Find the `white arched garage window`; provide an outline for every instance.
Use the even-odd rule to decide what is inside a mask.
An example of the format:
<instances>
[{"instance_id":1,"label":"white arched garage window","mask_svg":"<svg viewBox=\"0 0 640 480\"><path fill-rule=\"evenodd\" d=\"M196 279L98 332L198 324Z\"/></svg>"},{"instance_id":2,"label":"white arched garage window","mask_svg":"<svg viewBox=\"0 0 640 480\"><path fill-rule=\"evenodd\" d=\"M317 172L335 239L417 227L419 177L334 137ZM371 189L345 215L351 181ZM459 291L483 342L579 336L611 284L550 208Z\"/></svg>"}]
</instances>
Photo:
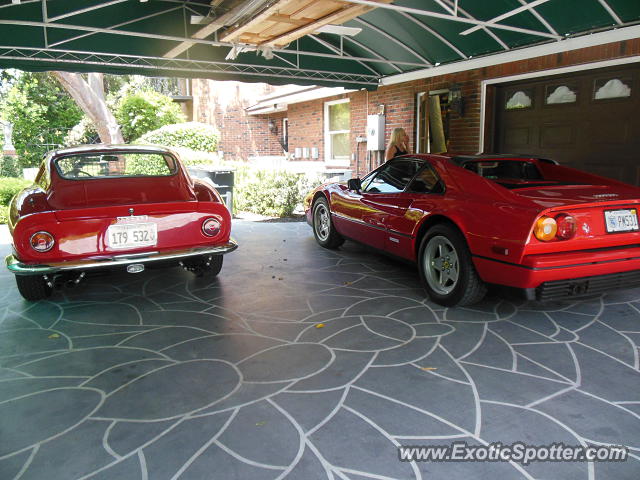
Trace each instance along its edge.
<instances>
[{"instance_id":1,"label":"white arched garage window","mask_svg":"<svg viewBox=\"0 0 640 480\"><path fill-rule=\"evenodd\" d=\"M334 166L343 166L348 167L350 164L351 147L350 142L350 106L349 99L341 99L339 100L329 101L324 103L325 159L327 165Z\"/></svg>"}]
</instances>

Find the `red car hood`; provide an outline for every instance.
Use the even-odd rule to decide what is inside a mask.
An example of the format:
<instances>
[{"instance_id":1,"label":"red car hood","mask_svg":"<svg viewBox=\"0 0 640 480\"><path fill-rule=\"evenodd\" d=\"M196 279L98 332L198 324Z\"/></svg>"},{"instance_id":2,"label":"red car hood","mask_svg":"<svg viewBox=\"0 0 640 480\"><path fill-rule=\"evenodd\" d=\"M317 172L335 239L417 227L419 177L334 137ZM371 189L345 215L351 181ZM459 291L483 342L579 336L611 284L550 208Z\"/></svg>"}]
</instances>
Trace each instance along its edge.
<instances>
[{"instance_id":1,"label":"red car hood","mask_svg":"<svg viewBox=\"0 0 640 480\"><path fill-rule=\"evenodd\" d=\"M617 186L595 185L552 185L554 186L532 187L528 187L513 189L510 191L516 194L531 201L535 204L544 208L560 207L570 205L583 205L587 204L619 202L628 203L632 201L636 202L640 200L640 190L631 187L627 188Z\"/></svg>"}]
</instances>

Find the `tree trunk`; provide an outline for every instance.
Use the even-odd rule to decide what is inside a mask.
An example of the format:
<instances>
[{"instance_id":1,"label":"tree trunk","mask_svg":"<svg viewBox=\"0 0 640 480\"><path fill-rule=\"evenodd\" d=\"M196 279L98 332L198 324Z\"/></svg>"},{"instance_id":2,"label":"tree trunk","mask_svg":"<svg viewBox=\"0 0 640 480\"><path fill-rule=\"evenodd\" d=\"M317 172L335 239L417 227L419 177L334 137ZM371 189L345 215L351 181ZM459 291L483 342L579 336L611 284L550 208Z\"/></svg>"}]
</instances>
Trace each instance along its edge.
<instances>
[{"instance_id":1,"label":"tree trunk","mask_svg":"<svg viewBox=\"0 0 640 480\"><path fill-rule=\"evenodd\" d=\"M88 73L88 82L79 74L75 73L55 71L51 73L61 84L72 97L85 114L91 119L95 126L101 141L105 143L115 144L124 142L120 127L112 113L108 109L104 98L103 75L100 73Z\"/></svg>"}]
</instances>

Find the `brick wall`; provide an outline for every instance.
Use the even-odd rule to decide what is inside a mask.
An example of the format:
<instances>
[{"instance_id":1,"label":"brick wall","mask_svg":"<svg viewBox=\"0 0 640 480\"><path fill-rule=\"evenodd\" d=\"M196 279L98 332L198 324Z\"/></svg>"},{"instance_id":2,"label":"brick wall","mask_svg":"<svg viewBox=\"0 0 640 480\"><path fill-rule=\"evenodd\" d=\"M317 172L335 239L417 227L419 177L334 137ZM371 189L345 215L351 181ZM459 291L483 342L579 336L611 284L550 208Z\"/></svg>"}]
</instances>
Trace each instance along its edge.
<instances>
[{"instance_id":1,"label":"brick wall","mask_svg":"<svg viewBox=\"0 0 640 480\"><path fill-rule=\"evenodd\" d=\"M379 104L385 104L386 124L385 134L387 142L394 127L404 127L410 137L410 151L415 150L416 97L417 93L449 88L453 82L460 84L465 103L464 117L451 112L449 119L449 152L454 153L476 153L479 149L480 123L481 81L530 72L538 72L567 66L584 64L628 56L640 55L640 39L625 41L513 62L394 85L379 87L375 92L359 91L335 97L289 105L287 112L272 115L281 133L281 118L289 118L289 151L292 155L296 147L319 148L319 161L324 161L324 102L344 98L350 98L351 114L351 144L353 153L358 152L359 173L364 173L373 164L366 162L366 144L357 145L355 137L366 135L366 115L377 112ZM269 116L247 116L243 108L256 103L258 97L268 94L273 88L263 84L243 84L235 82L216 82L198 79L194 84L194 120L213 124L222 131L220 149L236 157L245 159L252 155L283 155L282 150L275 136L269 132L267 125ZM491 125L491 111L488 107L486 124ZM492 90L487 89L488 100L487 105L491 105ZM351 168L356 171L356 161L352 160Z\"/></svg>"},{"instance_id":2,"label":"brick wall","mask_svg":"<svg viewBox=\"0 0 640 480\"><path fill-rule=\"evenodd\" d=\"M282 136L282 118L286 117L286 112L275 113L270 115L248 115L244 109L256 103L258 98L271 93L274 87L264 84L254 84L235 82L223 82L199 79L193 81L192 88L194 101L193 108L194 112L193 117L195 121L211 124L220 130L219 150L224 152L225 159L239 159L246 160L252 156L274 156L285 155L277 137L268 128L269 118L273 119L278 128L278 136Z\"/></svg>"},{"instance_id":3,"label":"brick wall","mask_svg":"<svg viewBox=\"0 0 640 480\"><path fill-rule=\"evenodd\" d=\"M289 152L293 155L296 147L301 148L319 148L319 157L318 161L324 161L324 126L323 122L324 114L324 99L288 105L289 133ZM310 158L301 158L296 160L310 161Z\"/></svg>"}]
</instances>

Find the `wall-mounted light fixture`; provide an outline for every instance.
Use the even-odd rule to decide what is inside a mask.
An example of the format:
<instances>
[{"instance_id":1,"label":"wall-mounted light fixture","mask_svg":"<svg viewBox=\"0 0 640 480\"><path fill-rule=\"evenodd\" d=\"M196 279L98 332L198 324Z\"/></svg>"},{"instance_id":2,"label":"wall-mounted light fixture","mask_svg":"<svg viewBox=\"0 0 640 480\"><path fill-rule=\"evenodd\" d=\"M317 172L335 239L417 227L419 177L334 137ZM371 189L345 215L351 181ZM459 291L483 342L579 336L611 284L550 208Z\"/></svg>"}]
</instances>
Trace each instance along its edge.
<instances>
[{"instance_id":1,"label":"wall-mounted light fixture","mask_svg":"<svg viewBox=\"0 0 640 480\"><path fill-rule=\"evenodd\" d=\"M453 83L450 87L448 96L449 106L451 110L455 112L461 117L464 115L464 99L461 90L461 86L457 83Z\"/></svg>"}]
</instances>

